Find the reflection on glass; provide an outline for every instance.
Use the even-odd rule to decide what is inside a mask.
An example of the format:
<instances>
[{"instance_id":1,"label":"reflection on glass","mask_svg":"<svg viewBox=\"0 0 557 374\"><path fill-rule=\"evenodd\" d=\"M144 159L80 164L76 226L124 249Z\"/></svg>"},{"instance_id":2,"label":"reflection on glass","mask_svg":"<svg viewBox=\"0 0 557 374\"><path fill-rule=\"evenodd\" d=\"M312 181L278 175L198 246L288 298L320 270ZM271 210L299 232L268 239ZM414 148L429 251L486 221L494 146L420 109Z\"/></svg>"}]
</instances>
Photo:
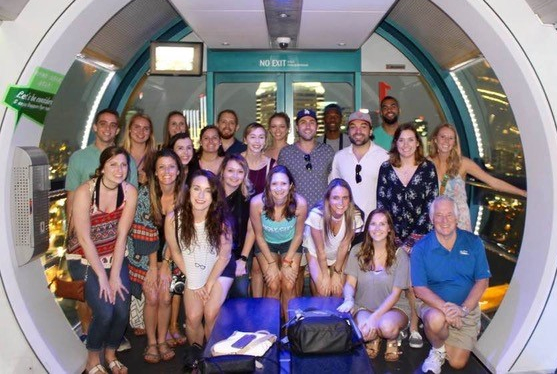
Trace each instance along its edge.
<instances>
[{"instance_id":1,"label":"reflection on glass","mask_svg":"<svg viewBox=\"0 0 557 374\"><path fill-rule=\"evenodd\" d=\"M183 112L186 118L194 144L197 144L198 135L201 128L207 125L206 98L206 76L150 76L146 75L135 88L126 105L122 115L126 120L137 113L143 113L149 115L153 122L155 139L159 143L163 142L164 126L168 113L175 110Z\"/></svg>"},{"instance_id":2,"label":"reflection on glass","mask_svg":"<svg viewBox=\"0 0 557 374\"><path fill-rule=\"evenodd\" d=\"M239 118L240 126L236 136L239 140L242 138L245 127L250 123L255 121L267 126L268 118L276 111L277 105L277 82L236 82L234 83L221 83L216 87L215 94L215 114L225 109L234 109Z\"/></svg>"},{"instance_id":3,"label":"reflection on glass","mask_svg":"<svg viewBox=\"0 0 557 374\"><path fill-rule=\"evenodd\" d=\"M400 113L399 123L402 123L414 121L419 122L422 127L424 136L433 130L437 125L446 121L445 117L440 107L438 102L433 95L429 86L419 75L403 74L362 74L362 108L369 109L372 120L374 126L379 126L382 122L380 115L380 97L389 96L395 97L398 101L401 112Z\"/></svg>"},{"instance_id":4,"label":"reflection on glass","mask_svg":"<svg viewBox=\"0 0 557 374\"><path fill-rule=\"evenodd\" d=\"M475 160L493 175L510 183L522 188L526 187L524 156L521 144L520 133L506 95L497 77L485 59L479 59L476 63L468 65L451 73L464 99L471 118L476 145L480 159ZM481 302L482 310L492 316L497 309L507 289L513 274L516 261L520 251L525 221L526 199L501 193L475 186L470 189L471 210L477 214L474 232L481 236L486 245L492 276L489 288L484 295Z\"/></svg>"},{"instance_id":5,"label":"reflection on glass","mask_svg":"<svg viewBox=\"0 0 557 374\"><path fill-rule=\"evenodd\" d=\"M40 147L47 153L50 165L50 179L62 183L67 171L67 164L71 153L80 148L81 142L85 134L88 116L93 108L97 95L111 72L106 71L80 61L76 60L69 69L59 89L52 106L46 118L40 143Z\"/></svg>"},{"instance_id":6,"label":"reflection on glass","mask_svg":"<svg viewBox=\"0 0 557 374\"><path fill-rule=\"evenodd\" d=\"M324 82L295 82L292 85L294 115L300 110L305 108L315 110L318 118L318 125L317 136L321 136L324 134L323 111L328 104L334 103L338 105L342 108L343 112L341 131L346 132L346 123L350 114L354 111L354 104L353 99L354 95L352 85L348 83ZM293 137L296 132L291 132L289 142L293 141Z\"/></svg>"}]
</instances>

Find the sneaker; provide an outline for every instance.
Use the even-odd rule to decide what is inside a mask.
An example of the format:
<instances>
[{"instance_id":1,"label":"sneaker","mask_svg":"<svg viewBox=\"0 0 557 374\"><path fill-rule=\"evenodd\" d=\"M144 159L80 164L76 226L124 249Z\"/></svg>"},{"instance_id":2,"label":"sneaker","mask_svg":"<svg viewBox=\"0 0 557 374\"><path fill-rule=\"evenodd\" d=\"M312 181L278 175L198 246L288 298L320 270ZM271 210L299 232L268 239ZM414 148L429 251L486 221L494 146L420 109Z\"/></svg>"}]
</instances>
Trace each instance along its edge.
<instances>
[{"instance_id":1,"label":"sneaker","mask_svg":"<svg viewBox=\"0 0 557 374\"><path fill-rule=\"evenodd\" d=\"M120 344L117 350L117 352L121 352L126 351L131 349L131 344L128 339L124 336L122 339Z\"/></svg>"},{"instance_id":2,"label":"sneaker","mask_svg":"<svg viewBox=\"0 0 557 374\"><path fill-rule=\"evenodd\" d=\"M429 353L429 356L425 360L422 366L422 371L426 374L429 370L435 374L441 374L441 369L445 361L446 353L432 348Z\"/></svg>"},{"instance_id":3,"label":"sneaker","mask_svg":"<svg viewBox=\"0 0 557 374\"><path fill-rule=\"evenodd\" d=\"M401 340L405 340L408 336L408 329L406 328L401 330L400 329L399 335L399 339Z\"/></svg>"},{"instance_id":4,"label":"sneaker","mask_svg":"<svg viewBox=\"0 0 557 374\"><path fill-rule=\"evenodd\" d=\"M418 331L411 331L409 339L409 346L412 348L416 348L418 349L423 347L423 341L422 337Z\"/></svg>"}]
</instances>

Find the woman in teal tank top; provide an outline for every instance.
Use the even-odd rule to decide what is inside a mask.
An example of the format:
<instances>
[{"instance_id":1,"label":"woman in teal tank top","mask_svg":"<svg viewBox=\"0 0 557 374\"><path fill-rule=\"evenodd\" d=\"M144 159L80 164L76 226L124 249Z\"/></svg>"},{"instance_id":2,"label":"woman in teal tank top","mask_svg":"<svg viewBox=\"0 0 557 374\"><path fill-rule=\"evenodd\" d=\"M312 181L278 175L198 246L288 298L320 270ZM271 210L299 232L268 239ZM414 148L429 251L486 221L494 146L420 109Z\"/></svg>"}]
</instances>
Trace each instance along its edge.
<instances>
[{"instance_id":1,"label":"woman in teal tank top","mask_svg":"<svg viewBox=\"0 0 557 374\"><path fill-rule=\"evenodd\" d=\"M281 300L283 315L286 316L288 301L296 296L296 279L299 271L302 251L302 239L304 224L307 214L307 204L304 198L295 192L294 180L289 170L285 166L279 165L271 169L267 177L265 188L263 192L252 199L250 205L250 217L256 237L255 253L263 273L266 286L263 296L276 298Z\"/></svg>"}]
</instances>

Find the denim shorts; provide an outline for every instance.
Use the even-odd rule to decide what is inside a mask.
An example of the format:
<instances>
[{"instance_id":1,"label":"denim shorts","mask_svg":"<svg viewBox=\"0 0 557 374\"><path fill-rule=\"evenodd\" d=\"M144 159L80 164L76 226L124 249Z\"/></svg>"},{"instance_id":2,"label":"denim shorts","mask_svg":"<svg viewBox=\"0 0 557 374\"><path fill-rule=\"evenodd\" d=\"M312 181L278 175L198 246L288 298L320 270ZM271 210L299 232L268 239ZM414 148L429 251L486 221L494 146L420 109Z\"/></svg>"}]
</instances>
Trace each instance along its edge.
<instances>
[{"instance_id":1,"label":"denim shorts","mask_svg":"<svg viewBox=\"0 0 557 374\"><path fill-rule=\"evenodd\" d=\"M286 242L277 244L275 243L267 243L268 246L271 252L277 254L282 255L280 256L285 255L288 251L290 247L291 240ZM254 253L257 254L262 253L259 247L256 242L254 245L255 248ZM302 247L301 245L297 248L296 253L302 254Z\"/></svg>"}]
</instances>

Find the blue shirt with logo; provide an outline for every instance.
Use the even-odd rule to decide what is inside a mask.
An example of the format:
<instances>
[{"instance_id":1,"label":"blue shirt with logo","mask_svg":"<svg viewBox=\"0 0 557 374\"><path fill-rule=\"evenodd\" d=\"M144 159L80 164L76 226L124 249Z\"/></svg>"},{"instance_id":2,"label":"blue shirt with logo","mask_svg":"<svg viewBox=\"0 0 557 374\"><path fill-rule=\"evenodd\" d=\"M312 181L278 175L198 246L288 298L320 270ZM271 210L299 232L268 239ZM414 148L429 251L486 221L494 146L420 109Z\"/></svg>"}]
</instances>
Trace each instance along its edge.
<instances>
[{"instance_id":1,"label":"blue shirt with logo","mask_svg":"<svg viewBox=\"0 0 557 374\"><path fill-rule=\"evenodd\" d=\"M427 287L445 301L451 302L460 305L464 302L476 281L492 277L491 276L483 243L479 237L467 231L457 229L457 238L451 251L447 250L440 244L434 230L426 235L414 246L411 256L411 277L413 286L418 287L423 286Z\"/></svg>"}]
</instances>

